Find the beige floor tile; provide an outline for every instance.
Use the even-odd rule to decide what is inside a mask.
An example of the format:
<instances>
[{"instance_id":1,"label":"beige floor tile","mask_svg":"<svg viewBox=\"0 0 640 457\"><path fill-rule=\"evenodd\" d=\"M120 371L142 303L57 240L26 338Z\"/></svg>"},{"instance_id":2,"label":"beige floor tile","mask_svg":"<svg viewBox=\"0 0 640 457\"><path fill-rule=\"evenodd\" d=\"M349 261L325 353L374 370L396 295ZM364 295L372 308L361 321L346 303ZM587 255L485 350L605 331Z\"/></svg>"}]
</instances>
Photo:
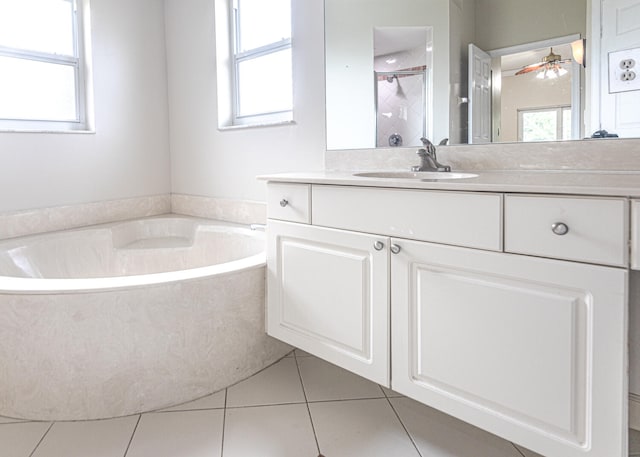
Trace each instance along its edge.
<instances>
[{"instance_id":1,"label":"beige floor tile","mask_svg":"<svg viewBox=\"0 0 640 457\"><path fill-rule=\"evenodd\" d=\"M0 425L0 455L3 457L29 457L49 428L51 424L42 422L23 422L21 423L16 423Z\"/></svg>"},{"instance_id":2,"label":"beige floor tile","mask_svg":"<svg viewBox=\"0 0 640 457\"><path fill-rule=\"evenodd\" d=\"M163 412L172 411L188 411L192 410L215 409L225 408L225 390L222 390L211 395L186 403L169 408L159 410Z\"/></svg>"},{"instance_id":3,"label":"beige floor tile","mask_svg":"<svg viewBox=\"0 0 640 457\"><path fill-rule=\"evenodd\" d=\"M221 457L224 410L200 410L192 411L157 413L143 414L126 457Z\"/></svg>"},{"instance_id":4,"label":"beige floor tile","mask_svg":"<svg viewBox=\"0 0 640 457\"><path fill-rule=\"evenodd\" d=\"M640 431L635 430L633 429L629 429L629 452L630 456L640 455Z\"/></svg>"},{"instance_id":5,"label":"beige floor tile","mask_svg":"<svg viewBox=\"0 0 640 457\"><path fill-rule=\"evenodd\" d=\"M295 356L298 357L312 357L312 355L306 352L299 349L295 349Z\"/></svg>"},{"instance_id":6,"label":"beige floor tile","mask_svg":"<svg viewBox=\"0 0 640 457\"><path fill-rule=\"evenodd\" d=\"M396 398L403 397L403 395L399 393L387 388L383 386L381 386L382 389L387 397L392 398Z\"/></svg>"},{"instance_id":7,"label":"beige floor tile","mask_svg":"<svg viewBox=\"0 0 640 457\"><path fill-rule=\"evenodd\" d=\"M309 405L320 449L323 455L330 457L352 457L356 456L377 457L419 457L419 454L386 399L374 399L372 400L359 400L315 403Z\"/></svg>"},{"instance_id":8,"label":"beige floor tile","mask_svg":"<svg viewBox=\"0 0 640 457\"><path fill-rule=\"evenodd\" d=\"M251 377L227 389L227 407L235 407L299 403L305 401L295 358L283 358L282 360Z\"/></svg>"},{"instance_id":9,"label":"beige floor tile","mask_svg":"<svg viewBox=\"0 0 640 457\"><path fill-rule=\"evenodd\" d=\"M16 419L0 416L0 424L18 423L23 422L27 422L27 421L20 419Z\"/></svg>"},{"instance_id":10,"label":"beige floor tile","mask_svg":"<svg viewBox=\"0 0 640 457\"><path fill-rule=\"evenodd\" d=\"M515 445L518 449L523 456L524 454L524 457L545 457L543 456L520 446Z\"/></svg>"},{"instance_id":11,"label":"beige floor tile","mask_svg":"<svg viewBox=\"0 0 640 457\"><path fill-rule=\"evenodd\" d=\"M384 394L380 386L363 378L315 357L305 357L297 359L305 391L309 401L345 400L369 398L384 398Z\"/></svg>"},{"instance_id":12,"label":"beige floor tile","mask_svg":"<svg viewBox=\"0 0 640 457\"><path fill-rule=\"evenodd\" d=\"M224 457L314 457L318 455L317 448L306 404L290 404L284 405L228 409L226 414L224 442Z\"/></svg>"},{"instance_id":13,"label":"beige floor tile","mask_svg":"<svg viewBox=\"0 0 640 457\"><path fill-rule=\"evenodd\" d=\"M122 457L125 453L138 420L138 415L124 418L94 421L70 422L55 422L32 456L34 457Z\"/></svg>"},{"instance_id":14,"label":"beige floor tile","mask_svg":"<svg viewBox=\"0 0 640 457\"><path fill-rule=\"evenodd\" d=\"M519 453L511 443L413 400L408 398L395 398L389 399L401 420L413 438L422 455L437 457L521 457Z\"/></svg>"}]
</instances>

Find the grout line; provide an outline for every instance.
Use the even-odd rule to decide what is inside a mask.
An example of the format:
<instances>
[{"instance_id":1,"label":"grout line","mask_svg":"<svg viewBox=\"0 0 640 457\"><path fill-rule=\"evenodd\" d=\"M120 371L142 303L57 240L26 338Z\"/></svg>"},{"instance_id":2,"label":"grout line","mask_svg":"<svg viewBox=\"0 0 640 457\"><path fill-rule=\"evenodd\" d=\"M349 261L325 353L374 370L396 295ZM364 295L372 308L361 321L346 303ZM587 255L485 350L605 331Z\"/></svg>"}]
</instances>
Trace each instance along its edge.
<instances>
[{"instance_id":1,"label":"grout line","mask_svg":"<svg viewBox=\"0 0 640 457\"><path fill-rule=\"evenodd\" d=\"M525 456L519 448L512 442L510 442L511 444L518 453L523 457L525 457Z\"/></svg>"},{"instance_id":2,"label":"grout line","mask_svg":"<svg viewBox=\"0 0 640 457\"><path fill-rule=\"evenodd\" d=\"M422 457L422 454L419 449L414 439L410 433L402 420L400 416L394 407L389 397L385 397L385 398L395 415L399 421L402 427L410 440L419 456Z\"/></svg>"},{"instance_id":3,"label":"grout line","mask_svg":"<svg viewBox=\"0 0 640 457\"><path fill-rule=\"evenodd\" d=\"M298 362L298 358L294 349L293 355L302 388L305 401L306 408L309 416L311 426L318 453L318 457L322 457L322 454L320 448L318 439L310 409L305 387L304 388L304 383L301 374L300 368Z\"/></svg>"},{"instance_id":4,"label":"grout line","mask_svg":"<svg viewBox=\"0 0 640 457\"><path fill-rule=\"evenodd\" d=\"M225 388L224 399L223 418L222 429L221 444L220 453L220 457L224 457L224 441L226 425L227 402L228 393L228 389L226 388Z\"/></svg>"},{"instance_id":5,"label":"grout line","mask_svg":"<svg viewBox=\"0 0 640 457\"><path fill-rule=\"evenodd\" d=\"M319 403L342 402L358 401L365 400L378 400L382 399L383 400L387 398L388 397L382 396L380 397L372 397L350 398L332 399L320 400L316 400L308 401L308 403L312 404Z\"/></svg>"},{"instance_id":6,"label":"grout line","mask_svg":"<svg viewBox=\"0 0 640 457\"><path fill-rule=\"evenodd\" d=\"M138 415L138 420L137 420L135 425L128 443L124 453L123 457L127 457L126 456L128 453L139 424L140 423L142 414Z\"/></svg>"},{"instance_id":7,"label":"grout line","mask_svg":"<svg viewBox=\"0 0 640 457\"><path fill-rule=\"evenodd\" d=\"M144 414L167 414L179 412L186 412L203 411L220 410L226 408L223 406L219 407L202 407L187 409L164 410L161 410L145 412Z\"/></svg>"},{"instance_id":8,"label":"grout line","mask_svg":"<svg viewBox=\"0 0 640 457\"><path fill-rule=\"evenodd\" d=\"M47 429L30 454L29 453L29 457L32 457L40 445L48 434L51 429L55 423L56 422L51 422L50 426Z\"/></svg>"},{"instance_id":9,"label":"grout line","mask_svg":"<svg viewBox=\"0 0 640 457\"><path fill-rule=\"evenodd\" d=\"M378 386L381 391L383 395L382 399L383 398L389 398L382 386L379 383Z\"/></svg>"}]
</instances>

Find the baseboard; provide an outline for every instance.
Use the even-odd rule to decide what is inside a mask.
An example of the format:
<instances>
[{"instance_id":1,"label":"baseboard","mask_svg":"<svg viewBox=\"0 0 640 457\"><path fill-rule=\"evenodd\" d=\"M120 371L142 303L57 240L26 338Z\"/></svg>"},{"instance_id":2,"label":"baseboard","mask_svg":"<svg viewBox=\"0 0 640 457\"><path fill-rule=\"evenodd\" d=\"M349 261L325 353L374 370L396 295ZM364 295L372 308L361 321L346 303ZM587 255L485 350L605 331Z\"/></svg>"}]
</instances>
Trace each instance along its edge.
<instances>
[{"instance_id":1,"label":"baseboard","mask_svg":"<svg viewBox=\"0 0 640 457\"><path fill-rule=\"evenodd\" d=\"M629 427L635 430L640 431L640 395L630 394L629 397Z\"/></svg>"}]
</instances>

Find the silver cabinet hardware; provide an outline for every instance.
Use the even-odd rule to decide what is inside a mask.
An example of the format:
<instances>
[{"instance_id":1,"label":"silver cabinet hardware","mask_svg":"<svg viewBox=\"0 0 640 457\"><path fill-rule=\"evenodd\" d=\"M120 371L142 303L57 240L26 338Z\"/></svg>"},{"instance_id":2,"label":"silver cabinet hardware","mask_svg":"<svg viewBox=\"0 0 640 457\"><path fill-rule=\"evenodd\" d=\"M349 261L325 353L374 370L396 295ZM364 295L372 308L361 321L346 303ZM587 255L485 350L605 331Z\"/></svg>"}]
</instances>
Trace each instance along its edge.
<instances>
[{"instance_id":1,"label":"silver cabinet hardware","mask_svg":"<svg viewBox=\"0 0 640 457\"><path fill-rule=\"evenodd\" d=\"M559 222L551 224L551 228L554 234L562 236L562 235L566 235L569 231L569 228L565 223Z\"/></svg>"},{"instance_id":2,"label":"silver cabinet hardware","mask_svg":"<svg viewBox=\"0 0 640 457\"><path fill-rule=\"evenodd\" d=\"M390 249L393 254L397 254L401 251L401 247L400 246L396 244L392 244L390 248Z\"/></svg>"},{"instance_id":3,"label":"silver cabinet hardware","mask_svg":"<svg viewBox=\"0 0 640 457\"><path fill-rule=\"evenodd\" d=\"M289 204L288 200L287 200L283 198L279 203L281 207L285 207Z\"/></svg>"},{"instance_id":4,"label":"silver cabinet hardware","mask_svg":"<svg viewBox=\"0 0 640 457\"><path fill-rule=\"evenodd\" d=\"M384 247L384 243L380 241L376 241L374 244L374 249L378 251L381 251Z\"/></svg>"}]
</instances>

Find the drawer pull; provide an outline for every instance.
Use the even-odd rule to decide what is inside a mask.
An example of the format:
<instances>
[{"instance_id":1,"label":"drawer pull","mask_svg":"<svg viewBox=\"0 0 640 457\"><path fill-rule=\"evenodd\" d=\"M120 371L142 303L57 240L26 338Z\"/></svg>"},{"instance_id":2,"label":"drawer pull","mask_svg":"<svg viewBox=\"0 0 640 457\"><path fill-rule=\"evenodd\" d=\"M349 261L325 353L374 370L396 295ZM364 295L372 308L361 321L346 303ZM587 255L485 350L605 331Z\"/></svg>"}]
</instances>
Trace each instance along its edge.
<instances>
[{"instance_id":1,"label":"drawer pull","mask_svg":"<svg viewBox=\"0 0 640 457\"><path fill-rule=\"evenodd\" d=\"M383 243L380 241L376 241L374 244L374 249L378 251L381 251L384 247L384 243Z\"/></svg>"},{"instance_id":2,"label":"drawer pull","mask_svg":"<svg viewBox=\"0 0 640 457\"><path fill-rule=\"evenodd\" d=\"M401 247L400 246L396 244L392 244L390 248L390 249L393 254L397 254L400 253L401 249Z\"/></svg>"},{"instance_id":3,"label":"drawer pull","mask_svg":"<svg viewBox=\"0 0 640 457\"><path fill-rule=\"evenodd\" d=\"M569 228L565 223L559 222L557 223L552 224L551 228L554 234L561 236L565 235L569 232Z\"/></svg>"},{"instance_id":4,"label":"drawer pull","mask_svg":"<svg viewBox=\"0 0 640 457\"><path fill-rule=\"evenodd\" d=\"M279 203L281 207L285 207L289 204L288 200L287 200L283 198Z\"/></svg>"}]
</instances>

